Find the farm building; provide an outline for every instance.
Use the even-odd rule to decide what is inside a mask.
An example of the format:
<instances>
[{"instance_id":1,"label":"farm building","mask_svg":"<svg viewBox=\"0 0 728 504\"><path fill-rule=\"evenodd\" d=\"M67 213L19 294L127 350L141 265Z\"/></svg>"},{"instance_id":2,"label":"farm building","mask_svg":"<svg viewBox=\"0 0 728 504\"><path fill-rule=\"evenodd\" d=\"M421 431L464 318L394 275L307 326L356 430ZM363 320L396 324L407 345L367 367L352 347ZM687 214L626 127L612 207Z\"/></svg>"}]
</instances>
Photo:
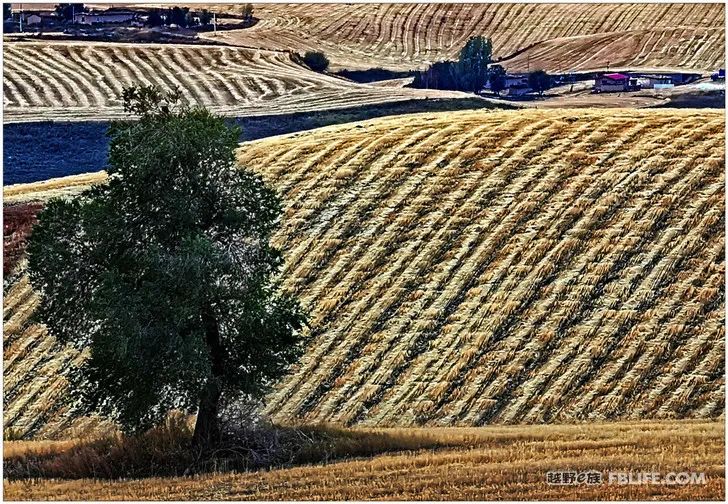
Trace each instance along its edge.
<instances>
[{"instance_id":1,"label":"farm building","mask_svg":"<svg viewBox=\"0 0 728 504\"><path fill-rule=\"evenodd\" d=\"M641 87L645 88L654 89L669 89L674 87L673 77L669 75L642 75L638 80Z\"/></svg>"},{"instance_id":2,"label":"farm building","mask_svg":"<svg viewBox=\"0 0 728 504\"><path fill-rule=\"evenodd\" d=\"M504 91L504 94L510 97L523 96L532 91L528 83L528 75L510 74L506 74L506 83Z\"/></svg>"},{"instance_id":3,"label":"farm building","mask_svg":"<svg viewBox=\"0 0 728 504\"><path fill-rule=\"evenodd\" d=\"M595 79L594 92L620 92L638 89L639 86L636 78L630 77L629 75L620 73L599 74Z\"/></svg>"},{"instance_id":4,"label":"farm building","mask_svg":"<svg viewBox=\"0 0 728 504\"><path fill-rule=\"evenodd\" d=\"M90 25L101 24L117 24L132 21L137 17L137 13L129 11L116 11L108 10L106 11L91 11L78 13L74 15L74 23Z\"/></svg>"},{"instance_id":5,"label":"farm building","mask_svg":"<svg viewBox=\"0 0 728 504\"><path fill-rule=\"evenodd\" d=\"M680 85L689 83L698 79L702 76L698 73L673 73L669 74L671 78L674 85Z\"/></svg>"},{"instance_id":6,"label":"farm building","mask_svg":"<svg viewBox=\"0 0 728 504\"><path fill-rule=\"evenodd\" d=\"M24 12L19 13L15 20L20 21L21 17L23 25L30 26L37 26L54 24L57 20L53 12L49 11L30 11L23 13Z\"/></svg>"}]
</instances>

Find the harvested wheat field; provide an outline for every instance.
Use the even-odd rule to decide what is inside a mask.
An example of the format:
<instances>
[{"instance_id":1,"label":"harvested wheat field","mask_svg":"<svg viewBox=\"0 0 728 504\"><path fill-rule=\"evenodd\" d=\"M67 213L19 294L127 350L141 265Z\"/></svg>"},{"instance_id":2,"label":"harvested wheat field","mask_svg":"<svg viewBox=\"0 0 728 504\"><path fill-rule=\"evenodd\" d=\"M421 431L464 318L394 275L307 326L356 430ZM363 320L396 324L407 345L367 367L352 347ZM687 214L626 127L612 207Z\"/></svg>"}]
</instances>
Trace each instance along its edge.
<instances>
[{"instance_id":1,"label":"harvested wheat field","mask_svg":"<svg viewBox=\"0 0 728 504\"><path fill-rule=\"evenodd\" d=\"M121 101L122 88L137 84L156 85L166 90L178 86L187 100L221 114L231 116L267 115L377 104L422 98L443 98L468 96L458 92L379 87L356 83L311 71L294 61L290 53L219 46L92 43L84 42L53 43L45 42L4 43L3 52L4 122L40 120L95 120L125 117Z\"/></svg>"},{"instance_id":2,"label":"harvested wheat field","mask_svg":"<svg viewBox=\"0 0 728 504\"><path fill-rule=\"evenodd\" d=\"M337 126L242 144L239 154L240 163L262 173L279 190L287 207L276 241L285 250L284 284L311 308L311 343L301 363L268 399L268 411L276 421L379 426L438 426L677 418L716 418L724 409L724 115L718 112L665 110L641 111L618 109L607 112L578 110L417 114ZM96 429L93 419L81 419L72 425L63 415L63 380L58 375L79 356L57 348L42 329L27 322L38 300L20 271L5 291L5 425L25 437L54 437ZM30 185L13 190L15 201L43 199Z\"/></svg>"},{"instance_id":3,"label":"harvested wheat field","mask_svg":"<svg viewBox=\"0 0 728 504\"><path fill-rule=\"evenodd\" d=\"M633 500L665 499L674 500L721 500L725 492L724 469L724 426L722 422L681 422L645 422L554 426L494 426L466 429L400 429L387 432L393 438L403 438L394 444L426 445L434 441L447 446L436 450L419 450L377 455L372 458L241 474L225 474L180 478L155 478L127 481L71 480L29 480L4 482L4 497L13 500L339 500L600 500L610 499ZM670 472L693 471L704 474L706 483L690 485L618 485L607 481L609 472L652 471L665 475ZM555 486L546 484L546 472L555 470L599 471L603 483L591 485Z\"/></svg>"},{"instance_id":4,"label":"harvested wheat field","mask_svg":"<svg viewBox=\"0 0 728 504\"><path fill-rule=\"evenodd\" d=\"M725 65L724 5L716 4L424 4L292 5L282 4L254 5L254 16L260 20L250 28L201 34L201 36L242 46L300 51L323 50L337 67L356 69L382 67L394 70L405 70L456 56L470 36L483 35L492 39L495 57L504 58L503 64L511 71L525 70L527 57L531 67L553 71L589 70L617 64L632 67L680 67L698 70L712 70ZM217 6L218 11L236 12L240 6Z\"/></svg>"}]
</instances>

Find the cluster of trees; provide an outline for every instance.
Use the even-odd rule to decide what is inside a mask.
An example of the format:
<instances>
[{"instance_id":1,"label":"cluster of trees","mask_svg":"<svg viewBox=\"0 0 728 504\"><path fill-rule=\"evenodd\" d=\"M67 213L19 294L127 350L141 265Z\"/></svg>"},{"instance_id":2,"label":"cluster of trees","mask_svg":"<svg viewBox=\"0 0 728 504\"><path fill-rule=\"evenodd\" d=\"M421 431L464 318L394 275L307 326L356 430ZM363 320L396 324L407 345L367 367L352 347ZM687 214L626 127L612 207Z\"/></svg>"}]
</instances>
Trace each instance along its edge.
<instances>
[{"instance_id":1,"label":"cluster of trees","mask_svg":"<svg viewBox=\"0 0 728 504\"><path fill-rule=\"evenodd\" d=\"M442 61L434 63L426 71L416 73L413 83L413 87L464 91L468 92L479 93L489 81L491 90L497 94L504 90L507 84L506 71L501 65L493 64L492 57L492 44L489 38L477 36L469 39L460 52L457 61ZM551 86L551 78L544 70L538 70L528 74L528 84L531 89L541 94Z\"/></svg>"},{"instance_id":2,"label":"cluster of trees","mask_svg":"<svg viewBox=\"0 0 728 504\"><path fill-rule=\"evenodd\" d=\"M85 11L85 7L83 3L60 3L55 6L55 14L60 20L67 21L73 21L74 15Z\"/></svg>"},{"instance_id":3,"label":"cluster of trees","mask_svg":"<svg viewBox=\"0 0 728 504\"><path fill-rule=\"evenodd\" d=\"M203 9L197 17L186 7L174 7L165 11L157 9L150 12L146 24L153 27L174 24L183 27L188 27L198 25L206 26L212 22L214 16L208 11Z\"/></svg>"},{"instance_id":4,"label":"cluster of trees","mask_svg":"<svg viewBox=\"0 0 728 504\"><path fill-rule=\"evenodd\" d=\"M185 28L195 26L209 26L213 21L213 14L206 9L203 9L197 13L193 12L187 7L174 7L170 9L156 9L150 12L146 23L150 26L161 26L174 24ZM244 21L249 23L253 18L253 6L250 4L245 4L241 10L241 14Z\"/></svg>"},{"instance_id":5,"label":"cluster of trees","mask_svg":"<svg viewBox=\"0 0 728 504\"><path fill-rule=\"evenodd\" d=\"M480 36L470 38L466 44L460 52L458 61L443 61L435 63L426 70L415 75L413 87L424 88L429 88L478 92L483 88L488 79L488 66L492 60L492 45L490 39Z\"/></svg>"}]
</instances>

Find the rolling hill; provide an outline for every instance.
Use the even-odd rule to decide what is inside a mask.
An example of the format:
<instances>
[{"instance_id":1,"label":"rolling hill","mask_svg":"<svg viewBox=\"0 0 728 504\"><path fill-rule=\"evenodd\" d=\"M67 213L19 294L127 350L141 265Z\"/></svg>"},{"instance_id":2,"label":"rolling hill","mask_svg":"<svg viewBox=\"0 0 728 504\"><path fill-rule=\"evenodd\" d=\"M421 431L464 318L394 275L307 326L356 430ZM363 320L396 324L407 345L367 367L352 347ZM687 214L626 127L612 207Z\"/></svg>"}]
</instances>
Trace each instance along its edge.
<instances>
[{"instance_id":1,"label":"rolling hill","mask_svg":"<svg viewBox=\"0 0 728 504\"><path fill-rule=\"evenodd\" d=\"M156 84L167 90L178 85L187 100L228 116L268 115L378 104L423 98L446 98L472 96L457 92L372 86L314 72L295 62L290 53L219 46L91 43L87 42L52 43L46 42L5 43L3 48L4 122L43 120L95 120L121 118L125 116L120 99L123 88L134 84Z\"/></svg>"},{"instance_id":2,"label":"rolling hill","mask_svg":"<svg viewBox=\"0 0 728 504\"><path fill-rule=\"evenodd\" d=\"M299 295L312 312L310 347L299 365L268 399L268 411L276 421L330 422L376 426L514 424L608 420L718 417L724 409L724 210L724 114L691 110L615 110L609 112L578 110L417 114L336 126L241 144L239 162L261 173L281 194L286 206L282 227L274 239L285 250L284 286ZM64 415L62 371L80 356L56 346L43 329L28 322L38 300L20 270L5 288L5 425L26 436L54 437L72 428L76 434L99 427L93 418L70 422ZM15 202L43 200L45 190L62 191L63 179L51 183L5 188L6 198ZM102 173L84 180L74 177L70 191L104 178Z\"/></svg>"},{"instance_id":3,"label":"rolling hill","mask_svg":"<svg viewBox=\"0 0 728 504\"><path fill-rule=\"evenodd\" d=\"M495 58L505 58L503 64L511 71L540 68L550 71L581 71L602 68L606 66L683 68L706 71L724 66L725 39L724 30L724 5L718 4L415 4L360 4L354 5L266 4L254 5L254 16L260 20L251 28L200 34L207 38L242 46L303 52L308 49L325 51L335 67L358 69L382 67L394 70L405 70L443 59L454 58L470 36L483 35L492 38ZM216 6L217 11L237 12L242 6Z\"/></svg>"}]
</instances>

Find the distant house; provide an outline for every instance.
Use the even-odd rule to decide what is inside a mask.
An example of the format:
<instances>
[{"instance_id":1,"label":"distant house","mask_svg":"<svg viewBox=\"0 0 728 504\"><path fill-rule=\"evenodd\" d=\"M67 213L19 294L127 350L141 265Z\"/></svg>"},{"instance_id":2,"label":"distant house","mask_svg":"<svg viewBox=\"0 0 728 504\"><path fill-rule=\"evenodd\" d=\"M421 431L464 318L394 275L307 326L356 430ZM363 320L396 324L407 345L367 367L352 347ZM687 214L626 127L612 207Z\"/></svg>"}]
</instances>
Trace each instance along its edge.
<instances>
[{"instance_id":1,"label":"distant house","mask_svg":"<svg viewBox=\"0 0 728 504\"><path fill-rule=\"evenodd\" d=\"M621 73L612 73L608 74L603 74L596 77L594 89L597 92L617 92L626 91L629 85L629 76Z\"/></svg>"},{"instance_id":2,"label":"distant house","mask_svg":"<svg viewBox=\"0 0 728 504\"><path fill-rule=\"evenodd\" d=\"M510 97L523 96L531 92L532 90L528 83L528 75L512 74L507 74L505 85L504 94Z\"/></svg>"},{"instance_id":3,"label":"distant house","mask_svg":"<svg viewBox=\"0 0 728 504\"><path fill-rule=\"evenodd\" d=\"M23 26L34 27L49 26L54 24L58 21L53 11L29 11L27 12L20 12L11 14L16 23L22 21Z\"/></svg>"},{"instance_id":4,"label":"distant house","mask_svg":"<svg viewBox=\"0 0 728 504\"><path fill-rule=\"evenodd\" d=\"M87 25L108 24L117 24L130 22L136 19L137 13L130 11L125 11L107 10L105 11L92 11L77 13L74 16L74 23Z\"/></svg>"},{"instance_id":5,"label":"distant house","mask_svg":"<svg viewBox=\"0 0 728 504\"><path fill-rule=\"evenodd\" d=\"M645 88L654 89L669 89L674 87L673 77L669 75L653 75L649 74L647 75L642 75L639 81L641 86Z\"/></svg>"},{"instance_id":6,"label":"distant house","mask_svg":"<svg viewBox=\"0 0 728 504\"><path fill-rule=\"evenodd\" d=\"M673 84L678 85L687 84L701 78L701 74L697 73L671 73L670 75L672 78Z\"/></svg>"},{"instance_id":7,"label":"distant house","mask_svg":"<svg viewBox=\"0 0 728 504\"><path fill-rule=\"evenodd\" d=\"M638 79L622 73L610 73L598 75L595 79L594 91L599 93L602 92L620 92L640 89L639 86Z\"/></svg>"}]
</instances>

